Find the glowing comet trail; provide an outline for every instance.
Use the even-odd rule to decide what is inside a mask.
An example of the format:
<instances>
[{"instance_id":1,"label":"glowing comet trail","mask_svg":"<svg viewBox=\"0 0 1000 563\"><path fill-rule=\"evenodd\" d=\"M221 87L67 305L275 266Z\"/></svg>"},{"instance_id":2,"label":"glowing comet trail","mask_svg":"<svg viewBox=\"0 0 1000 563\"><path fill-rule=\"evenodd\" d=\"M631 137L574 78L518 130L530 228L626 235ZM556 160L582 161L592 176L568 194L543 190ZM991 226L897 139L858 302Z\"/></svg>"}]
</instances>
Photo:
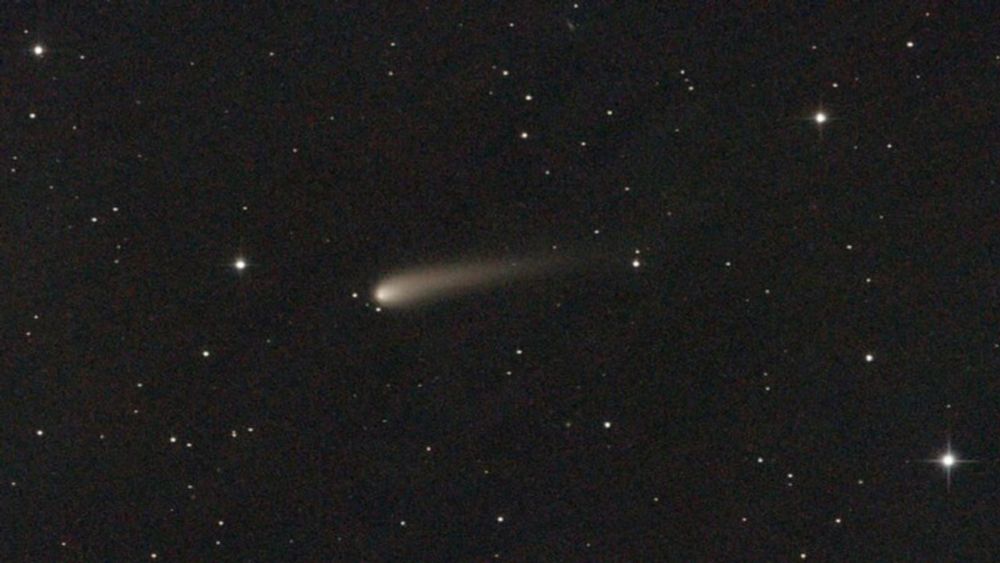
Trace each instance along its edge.
<instances>
[{"instance_id":1,"label":"glowing comet trail","mask_svg":"<svg viewBox=\"0 0 1000 563\"><path fill-rule=\"evenodd\" d=\"M385 308L402 308L485 290L500 286L509 281L526 278L547 271L548 265L536 262L491 261L493 262L466 262L412 269L385 277L375 287L373 294L375 301Z\"/></svg>"}]
</instances>

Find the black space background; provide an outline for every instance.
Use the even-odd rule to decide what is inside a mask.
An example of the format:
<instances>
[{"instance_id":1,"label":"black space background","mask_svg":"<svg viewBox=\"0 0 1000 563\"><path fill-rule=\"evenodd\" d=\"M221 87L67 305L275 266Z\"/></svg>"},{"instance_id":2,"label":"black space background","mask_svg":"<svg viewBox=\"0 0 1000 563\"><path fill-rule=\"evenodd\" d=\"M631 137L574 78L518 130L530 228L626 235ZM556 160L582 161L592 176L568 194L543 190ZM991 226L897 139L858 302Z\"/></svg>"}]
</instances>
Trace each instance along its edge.
<instances>
[{"instance_id":1,"label":"black space background","mask_svg":"<svg viewBox=\"0 0 1000 563\"><path fill-rule=\"evenodd\" d=\"M264 4L66 3L5 3L0 18L0 556L9 561L403 561L816 560L990 560L1000 538L1000 338L998 320L1000 10L990 3L816 3L765 8L703 2L671 6L649 3L321 3L264 9ZM378 277L400 268L479 256L516 257L539 252L589 256L586 272L521 284L412 311L377 310L369 294ZM950 440L961 460L948 481L938 459ZM821 106L831 119L820 126L811 118Z\"/></svg>"}]
</instances>

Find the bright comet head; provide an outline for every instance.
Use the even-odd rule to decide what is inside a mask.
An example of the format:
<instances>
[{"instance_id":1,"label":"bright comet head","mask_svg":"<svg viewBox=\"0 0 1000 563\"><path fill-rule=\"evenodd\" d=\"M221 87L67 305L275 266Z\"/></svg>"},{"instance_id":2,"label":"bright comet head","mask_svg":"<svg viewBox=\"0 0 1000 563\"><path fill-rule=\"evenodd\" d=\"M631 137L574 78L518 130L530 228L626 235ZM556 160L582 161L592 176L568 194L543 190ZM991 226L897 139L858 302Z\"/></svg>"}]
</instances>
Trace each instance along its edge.
<instances>
[{"instance_id":1,"label":"bright comet head","mask_svg":"<svg viewBox=\"0 0 1000 563\"><path fill-rule=\"evenodd\" d=\"M392 289L388 287L377 287L374 292L374 300L382 304L386 304L391 302L393 297L394 293Z\"/></svg>"}]
</instances>

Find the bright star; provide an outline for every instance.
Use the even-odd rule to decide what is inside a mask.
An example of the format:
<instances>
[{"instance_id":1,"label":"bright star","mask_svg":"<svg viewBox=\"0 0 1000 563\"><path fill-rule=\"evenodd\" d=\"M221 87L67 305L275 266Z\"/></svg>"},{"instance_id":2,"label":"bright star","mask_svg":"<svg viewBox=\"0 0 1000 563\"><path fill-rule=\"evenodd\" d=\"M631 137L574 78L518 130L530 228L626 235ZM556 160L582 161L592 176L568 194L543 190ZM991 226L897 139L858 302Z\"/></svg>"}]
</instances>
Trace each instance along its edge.
<instances>
[{"instance_id":1,"label":"bright star","mask_svg":"<svg viewBox=\"0 0 1000 563\"><path fill-rule=\"evenodd\" d=\"M45 54L45 50L44 46L40 44L36 44L35 46L34 44L32 51L34 55L39 57Z\"/></svg>"},{"instance_id":2,"label":"bright star","mask_svg":"<svg viewBox=\"0 0 1000 563\"><path fill-rule=\"evenodd\" d=\"M951 485L951 475L953 467L959 462L954 453L951 451L949 442L948 451L940 457L939 462L944 469L946 473L947 487L950 492Z\"/></svg>"},{"instance_id":3,"label":"bright star","mask_svg":"<svg viewBox=\"0 0 1000 563\"><path fill-rule=\"evenodd\" d=\"M820 111L815 114L814 118L817 124L822 124L826 122L828 118L827 114L822 111Z\"/></svg>"},{"instance_id":4,"label":"bright star","mask_svg":"<svg viewBox=\"0 0 1000 563\"><path fill-rule=\"evenodd\" d=\"M247 266L247 265L246 261L242 258L238 258L234 263L234 267L238 270L240 271L244 270Z\"/></svg>"},{"instance_id":5,"label":"bright star","mask_svg":"<svg viewBox=\"0 0 1000 563\"><path fill-rule=\"evenodd\" d=\"M921 460L928 463L933 463L941 466L945 472L946 476L948 490L950 490L952 478L952 473L959 465L977 462L974 460L962 459L952 450L950 437L944 451L938 458Z\"/></svg>"}]
</instances>

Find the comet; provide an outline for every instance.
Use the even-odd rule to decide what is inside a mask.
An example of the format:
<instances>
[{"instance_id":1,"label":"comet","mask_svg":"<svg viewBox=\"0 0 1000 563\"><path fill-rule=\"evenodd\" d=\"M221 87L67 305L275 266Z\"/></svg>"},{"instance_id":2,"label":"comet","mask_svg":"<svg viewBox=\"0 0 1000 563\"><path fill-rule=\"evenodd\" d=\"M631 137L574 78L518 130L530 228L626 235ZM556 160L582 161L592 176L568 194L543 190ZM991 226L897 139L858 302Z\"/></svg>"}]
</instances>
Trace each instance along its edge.
<instances>
[{"instance_id":1,"label":"comet","mask_svg":"<svg viewBox=\"0 0 1000 563\"><path fill-rule=\"evenodd\" d=\"M558 262L538 260L516 261L493 260L495 261L463 262L409 269L386 276L375 285L372 295L376 303L385 308L404 308L494 289L516 280L522 280L539 276L558 266Z\"/></svg>"}]
</instances>

